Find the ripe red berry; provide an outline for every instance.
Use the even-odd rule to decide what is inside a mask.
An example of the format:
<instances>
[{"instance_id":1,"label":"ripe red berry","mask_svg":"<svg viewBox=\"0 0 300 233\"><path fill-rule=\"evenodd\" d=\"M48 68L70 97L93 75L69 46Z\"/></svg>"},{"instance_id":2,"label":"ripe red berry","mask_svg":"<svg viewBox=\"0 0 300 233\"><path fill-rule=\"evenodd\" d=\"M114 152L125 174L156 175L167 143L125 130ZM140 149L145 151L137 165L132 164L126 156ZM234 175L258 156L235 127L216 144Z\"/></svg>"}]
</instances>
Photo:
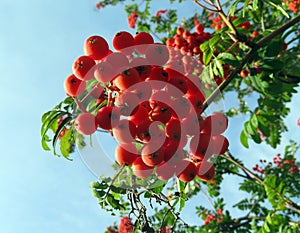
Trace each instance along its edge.
<instances>
[{"instance_id":1,"label":"ripe red berry","mask_svg":"<svg viewBox=\"0 0 300 233\"><path fill-rule=\"evenodd\" d=\"M184 182L189 182L195 178L196 174L196 166L192 161L188 160L182 160L181 163L176 166L176 171L178 175L177 174L178 179Z\"/></svg>"},{"instance_id":2,"label":"ripe red berry","mask_svg":"<svg viewBox=\"0 0 300 233\"><path fill-rule=\"evenodd\" d=\"M151 176L152 172L153 172L153 168L146 165L143 161L141 157L137 157L133 163L132 166L133 173L137 176L141 178L146 178L150 176Z\"/></svg>"},{"instance_id":3,"label":"ripe red berry","mask_svg":"<svg viewBox=\"0 0 300 233\"><path fill-rule=\"evenodd\" d=\"M115 151L115 158L118 163L122 166L123 165L130 165L134 162L137 157L138 152L136 147L132 144L121 144L119 145L118 145Z\"/></svg>"},{"instance_id":4,"label":"ripe red berry","mask_svg":"<svg viewBox=\"0 0 300 233\"><path fill-rule=\"evenodd\" d=\"M164 157L164 151L162 148L158 148L157 150L157 144L151 143L145 144L141 151L141 157L143 161L147 166L152 167L159 164L163 161Z\"/></svg>"},{"instance_id":5,"label":"ripe red berry","mask_svg":"<svg viewBox=\"0 0 300 233\"><path fill-rule=\"evenodd\" d=\"M226 116L222 113L218 112L216 112L206 118L205 119L203 123L203 127L201 131L201 133L210 134L214 136L214 135L218 135L221 134L227 129L228 125L228 120Z\"/></svg>"},{"instance_id":6,"label":"ripe red berry","mask_svg":"<svg viewBox=\"0 0 300 233\"><path fill-rule=\"evenodd\" d=\"M138 52L142 53L146 53L145 52L148 46L146 45L155 43L153 38L149 33L145 32L138 32L134 37L134 45L136 46L135 48Z\"/></svg>"},{"instance_id":7,"label":"ripe red berry","mask_svg":"<svg viewBox=\"0 0 300 233\"><path fill-rule=\"evenodd\" d=\"M103 37L94 35L88 38L87 39L84 44L84 54L88 56L95 60L100 60L106 56L109 52L109 46L107 42Z\"/></svg>"},{"instance_id":8,"label":"ripe red berry","mask_svg":"<svg viewBox=\"0 0 300 233\"><path fill-rule=\"evenodd\" d=\"M154 67L152 67L150 72L148 76L145 81L149 83L154 90L159 90L165 87L166 84L168 80L168 74L162 67L156 66Z\"/></svg>"},{"instance_id":9,"label":"ripe red berry","mask_svg":"<svg viewBox=\"0 0 300 233\"><path fill-rule=\"evenodd\" d=\"M130 68L130 69L124 71L120 74L114 79L114 84L121 90L126 90L132 86L133 85L139 82L140 80L138 71L134 68Z\"/></svg>"},{"instance_id":10,"label":"ripe red berry","mask_svg":"<svg viewBox=\"0 0 300 233\"><path fill-rule=\"evenodd\" d=\"M242 69L240 73L240 75L242 78L246 78L248 76L249 72L247 70L243 69Z\"/></svg>"},{"instance_id":11,"label":"ripe red berry","mask_svg":"<svg viewBox=\"0 0 300 233\"><path fill-rule=\"evenodd\" d=\"M168 83L166 86L166 88L168 92L170 95L178 97L183 95L187 93L188 89L188 84L187 86L186 78L182 75L176 75L178 76L169 77Z\"/></svg>"},{"instance_id":12,"label":"ripe red berry","mask_svg":"<svg viewBox=\"0 0 300 233\"><path fill-rule=\"evenodd\" d=\"M184 31L185 31L184 28L179 26L180 27L177 27L176 31L177 35L183 35Z\"/></svg>"},{"instance_id":13,"label":"ripe red berry","mask_svg":"<svg viewBox=\"0 0 300 233\"><path fill-rule=\"evenodd\" d=\"M204 29L204 26L200 24L198 24L197 26L196 24L195 31L199 34L203 33Z\"/></svg>"},{"instance_id":14,"label":"ripe red berry","mask_svg":"<svg viewBox=\"0 0 300 233\"><path fill-rule=\"evenodd\" d=\"M191 139L190 144L190 151L193 156L198 158L200 159L204 159L202 158L208 159L214 152L214 142L211 137L211 135L205 134L201 134L197 137L195 136Z\"/></svg>"},{"instance_id":15,"label":"ripe red berry","mask_svg":"<svg viewBox=\"0 0 300 233\"><path fill-rule=\"evenodd\" d=\"M216 155L220 155L225 153L229 146L229 142L228 142L227 138L222 135L215 135L217 136L213 136L212 138L214 142L215 147L214 148L214 152L212 152Z\"/></svg>"},{"instance_id":16,"label":"ripe red berry","mask_svg":"<svg viewBox=\"0 0 300 233\"><path fill-rule=\"evenodd\" d=\"M97 125L95 116L93 114L89 113L81 113L76 119L74 125L75 123L75 127L78 131L80 133L84 135L90 135L94 133L97 129Z\"/></svg>"},{"instance_id":17,"label":"ripe red berry","mask_svg":"<svg viewBox=\"0 0 300 233\"><path fill-rule=\"evenodd\" d=\"M145 52L146 59L148 60L151 65L164 66L162 65L166 64L169 59L169 51L167 47L165 45L161 44L154 44L149 46Z\"/></svg>"},{"instance_id":18,"label":"ripe red berry","mask_svg":"<svg viewBox=\"0 0 300 233\"><path fill-rule=\"evenodd\" d=\"M153 109L150 114L151 119L154 121L159 121L165 124L169 121L172 116L172 112L171 108L167 105L160 102L157 102L156 106Z\"/></svg>"},{"instance_id":19,"label":"ripe red berry","mask_svg":"<svg viewBox=\"0 0 300 233\"><path fill-rule=\"evenodd\" d=\"M106 57L105 61L111 64L111 65L115 71L115 73L123 72L128 67L129 63L129 61L125 54L119 52L115 52Z\"/></svg>"},{"instance_id":20,"label":"ripe red berry","mask_svg":"<svg viewBox=\"0 0 300 233\"><path fill-rule=\"evenodd\" d=\"M114 37L112 42L113 46L116 50L122 50L122 49L130 47L134 45L134 39L132 35L128 32L124 31L119 31L121 32L116 33Z\"/></svg>"},{"instance_id":21,"label":"ripe red berry","mask_svg":"<svg viewBox=\"0 0 300 233\"><path fill-rule=\"evenodd\" d=\"M175 118L171 118L166 124L165 130L166 134L166 135L170 140L179 141L181 137L181 123L179 119Z\"/></svg>"},{"instance_id":22,"label":"ripe red berry","mask_svg":"<svg viewBox=\"0 0 300 233\"><path fill-rule=\"evenodd\" d=\"M121 119L116 126L113 126L112 131L113 135L118 142L123 143L130 143L134 141L135 140L136 132L136 128L135 124L131 121L126 119Z\"/></svg>"},{"instance_id":23,"label":"ripe red berry","mask_svg":"<svg viewBox=\"0 0 300 233\"><path fill-rule=\"evenodd\" d=\"M111 130L113 125L116 125L119 120L120 116L119 112L118 112L117 108L113 108L112 106L105 106L101 108L100 108L96 116L96 121L99 127L100 127L105 130Z\"/></svg>"},{"instance_id":24,"label":"ripe red berry","mask_svg":"<svg viewBox=\"0 0 300 233\"><path fill-rule=\"evenodd\" d=\"M147 109L141 105L139 105L138 107L137 105L137 110L132 114L130 115L129 119L135 123L137 125L141 123L141 122L146 120L149 119L149 113Z\"/></svg>"},{"instance_id":25,"label":"ripe red berry","mask_svg":"<svg viewBox=\"0 0 300 233\"><path fill-rule=\"evenodd\" d=\"M85 91L86 87L86 82L79 79L73 74L72 74L65 79L64 84L64 89L66 93L70 96L75 97L80 95Z\"/></svg>"},{"instance_id":26,"label":"ripe red berry","mask_svg":"<svg viewBox=\"0 0 300 233\"><path fill-rule=\"evenodd\" d=\"M257 37L259 34L259 32L255 30L255 31L252 32L252 36L255 37Z\"/></svg>"},{"instance_id":27,"label":"ripe red berry","mask_svg":"<svg viewBox=\"0 0 300 233\"><path fill-rule=\"evenodd\" d=\"M200 179L205 181L212 180L214 178L215 174L215 170L214 165L206 161L201 161L203 162L199 162L196 167L196 174Z\"/></svg>"},{"instance_id":28,"label":"ripe red berry","mask_svg":"<svg viewBox=\"0 0 300 233\"><path fill-rule=\"evenodd\" d=\"M85 80L89 80L93 78L94 77L93 70L91 70L94 66L96 64L94 60L91 57L87 56L81 56L74 61L72 69L74 74L78 79Z\"/></svg>"},{"instance_id":29,"label":"ripe red berry","mask_svg":"<svg viewBox=\"0 0 300 233\"><path fill-rule=\"evenodd\" d=\"M157 167L155 172L157 177L159 178L157 179L163 180L167 180L171 178L172 178L175 173L175 167L168 164L169 163L162 162L164 163L159 164Z\"/></svg>"},{"instance_id":30,"label":"ripe red berry","mask_svg":"<svg viewBox=\"0 0 300 233\"><path fill-rule=\"evenodd\" d=\"M102 83L106 83L112 81L116 74L117 74L115 69L109 62L105 61L106 62L101 62L96 65L95 68L94 75L97 81L101 82Z\"/></svg>"}]
</instances>

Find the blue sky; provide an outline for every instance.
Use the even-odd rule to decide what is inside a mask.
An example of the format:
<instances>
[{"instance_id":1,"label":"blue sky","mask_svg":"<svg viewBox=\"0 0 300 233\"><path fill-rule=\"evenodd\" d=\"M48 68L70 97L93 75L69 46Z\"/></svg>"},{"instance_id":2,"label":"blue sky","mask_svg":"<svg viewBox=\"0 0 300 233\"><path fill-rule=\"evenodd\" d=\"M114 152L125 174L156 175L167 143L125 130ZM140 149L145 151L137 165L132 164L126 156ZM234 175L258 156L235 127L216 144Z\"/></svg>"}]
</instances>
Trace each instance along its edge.
<instances>
[{"instance_id":1,"label":"blue sky","mask_svg":"<svg viewBox=\"0 0 300 233\"><path fill-rule=\"evenodd\" d=\"M42 113L50 109L64 97L63 82L66 76L71 73L71 66L75 58L83 54L83 42L89 36L95 34L101 35L110 41L116 32L124 29L128 30L126 16L122 7L109 7L99 12L94 11L95 0L70 1L46 0L41 1L31 0L0 0L0 7L0 78L1 82L0 87L1 108L0 121L0 145L1 151L0 174L0 219L1 233L30 233L34 232L53 233L83 232L88 233L104 232L105 226L112 224L116 219L111 217L97 206L97 201L91 194L89 187L90 182L95 181L96 177L89 171L80 158L78 152L73 155L73 162L52 156L51 152L44 152L40 145L40 118ZM234 132L239 132L245 116L229 125L228 136L231 141L231 149L242 156L250 156L249 152L239 146L239 139ZM300 114L295 107L288 119L288 123L293 129L294 136L299 139L299 129L296 125L296 120ZM251 148L255 151L252 158L248 160L250 164L266 153L266 147L256 147L251 143ZM191 5L186 4L179 12L183 15L191 10ZM195 222L190 210L183 213L191 222ZM228 197L232 195L229 183L225 188ZM294 106L300 106L299 95L295 98ZM291 137L291 133L284 138Z\"/></svg>"}]
</instances>

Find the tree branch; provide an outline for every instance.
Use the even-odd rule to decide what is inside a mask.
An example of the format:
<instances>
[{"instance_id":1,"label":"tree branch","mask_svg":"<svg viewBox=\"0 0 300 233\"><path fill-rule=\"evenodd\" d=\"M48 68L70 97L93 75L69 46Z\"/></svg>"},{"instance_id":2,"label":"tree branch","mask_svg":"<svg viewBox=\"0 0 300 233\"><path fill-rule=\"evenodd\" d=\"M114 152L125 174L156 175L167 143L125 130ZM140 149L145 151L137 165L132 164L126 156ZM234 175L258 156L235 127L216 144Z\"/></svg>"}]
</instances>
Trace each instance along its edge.
<instances>
[{"instance_id":1,"label":"tree branch","mask_svg":"<svg viewBox=\"0 0 300 233\"><path fill-rule=\"evenodd\" d=\"M226 79L218 86L204 102L202 112L204 112L207 107L214 101L216 97L218 97L221 93L230 83L238 74L243 67L255 54L259 48L263 47L266 43L270 41L275 37L279 35L292 26L299 22L300 22L300 15L290 20L290 21L284 24L276 30L264 37L255 44L246 54L240 63L240 65L234 69Z\"/></svg>"}]
</instances>

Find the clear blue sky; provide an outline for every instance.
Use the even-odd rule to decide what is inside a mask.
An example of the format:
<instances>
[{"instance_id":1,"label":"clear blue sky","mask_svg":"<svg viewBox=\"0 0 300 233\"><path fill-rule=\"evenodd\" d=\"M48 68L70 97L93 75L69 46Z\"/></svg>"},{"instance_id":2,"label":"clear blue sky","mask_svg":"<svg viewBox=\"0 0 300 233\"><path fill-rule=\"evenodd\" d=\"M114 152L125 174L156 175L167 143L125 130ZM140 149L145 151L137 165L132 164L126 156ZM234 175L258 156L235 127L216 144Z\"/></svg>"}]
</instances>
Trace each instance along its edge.
<instances>
[{"instance_id":1,"label":"clear blue sky","mask_svg":"<svg viewBox=\"0 0 300 233\"><path fill-rule=\"evenodd\" d=\"M40 145L40 118L42 113L50 109L64 97L63 82L66 76L71 73L71 66L75 58L83 54L83 42L89 35L98 34L110 40L116 32L124 29L128 30L126 16L122 7L109 7L97 13L93 8L96 0L71 1L45 0L40 1L34 0L0 0L0 77L1 81L0 88L1 107L0 122L0 145L1 151L0 174L0 231L4 233L73 233L82 232L89 233L104 232L105 226L112 224L116 219L109 216L98 207L97 201L91 194L89 187L90 182L95 181L96 177L88 170L76 152L73 156L73 162L52 156L51 152L44 152ZM231 147L236 153L245 154L246 149L240 149L236 133L229 133L241 128L242 122L237 120L241 124L231 124L228 133L231 143ZM289 125L297 130L293 131L299 140L299 128L296 128L296 119L300 114L295 109L289 118ZM251 161L257 160L266 151L264 147L257 149ZM185 211L185 215L191 222L195 222L191 211ZM181 15L193 9L189 5L181 10ZM299 94L294 105L300 107ZM230 184L223 189L228 191L230 197ZM286 140L291 136L287 135ZM245 120L245 116L240 119Z\"/></svg>"}]
</instances>

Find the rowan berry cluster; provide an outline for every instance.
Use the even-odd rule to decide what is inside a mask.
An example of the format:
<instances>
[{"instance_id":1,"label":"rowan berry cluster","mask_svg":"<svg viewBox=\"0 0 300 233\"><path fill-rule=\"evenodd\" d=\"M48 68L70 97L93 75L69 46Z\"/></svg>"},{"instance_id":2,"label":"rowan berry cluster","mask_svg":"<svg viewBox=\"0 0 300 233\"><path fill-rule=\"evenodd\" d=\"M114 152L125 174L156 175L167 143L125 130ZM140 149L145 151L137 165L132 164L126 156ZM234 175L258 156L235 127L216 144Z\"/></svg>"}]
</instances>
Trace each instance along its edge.
<instances>
[{"instance_id":1,"label":"rowan berry cluster","mask_svg":"<svg viewBox=\"0 0 300 233\"><path fill-rule=\"evenodd\" d=\"M295 14L299 11L300 5L300 0L284 0L282 1L288 5L288 9L294 13Z\"/></svg>"},{"instance_id":2,"label":"rowan berry cluster","mask_svg":"<svg viewBox=\"0 0 300 233\"><path fill-rule=\"evenodd\" d=\"M276 169L277 168L283 169L287 171L292 174L293 174L300 171L296 163L296 159L295 158L291 159L284 159L280 157L282 156L278 153L273 159L273 165L270 161L267 165L266 162L268 161L264 160L260 160L260 162L262 165L263 166L259 166L257 163L253 168L253 170L259 173L263 174L267 174L269 169L271 169L274 164Z\"/></svg>"},{"instance_id":3,"label":"rowan berry cluster","mask_svg":"<svg viewBox=\"0 0 300 233\"><path fill-rule=\"evenodd\" d=\"M204 225L206 225L215 220L218 222L220 222L222 219L222 214L223 210L222 209L218 209L216 214L210 213L207 215L204 221Z\"/></svg>"},{"instance_id":4,"label":"rowan berry cluster","mask_svg":"<svg viewBox=\"0 0 300 233\"><path fill-rule=\"evenodd\" d=\"M204 181L213 179L215 172L214 166L209 161L210 156L224 154L229 145L228 140L222 134L228 126L228 120L224 114L217 112L205 117L201 115L205 98L203 87L198 77L192 75L193 69L192 58L174 49L173 47L155 43L151 35L144 32L139 33L134 36L127 32L123 31L115 35L112 42L115 52L110 51L108 44L105 39L99 36L92 36L87 39L84 46L85 55L76 59L73 65L73 74L66 79L64 84L67 94L77 99L82 98L77 104L81 111L75 120L75 127L82 135L92 135L98 128L108 131L119 143L115 151L115 159L122 166L131 166L135 175L142 179L154 174L161 180L167 180L176 175L182 182L188 182L194 179L196 175ZM96 112L88 112L84 106L87 96L97 98L98 105ZM89 83L93 83L91 88Z\"/></svg>"}]
</instances>

